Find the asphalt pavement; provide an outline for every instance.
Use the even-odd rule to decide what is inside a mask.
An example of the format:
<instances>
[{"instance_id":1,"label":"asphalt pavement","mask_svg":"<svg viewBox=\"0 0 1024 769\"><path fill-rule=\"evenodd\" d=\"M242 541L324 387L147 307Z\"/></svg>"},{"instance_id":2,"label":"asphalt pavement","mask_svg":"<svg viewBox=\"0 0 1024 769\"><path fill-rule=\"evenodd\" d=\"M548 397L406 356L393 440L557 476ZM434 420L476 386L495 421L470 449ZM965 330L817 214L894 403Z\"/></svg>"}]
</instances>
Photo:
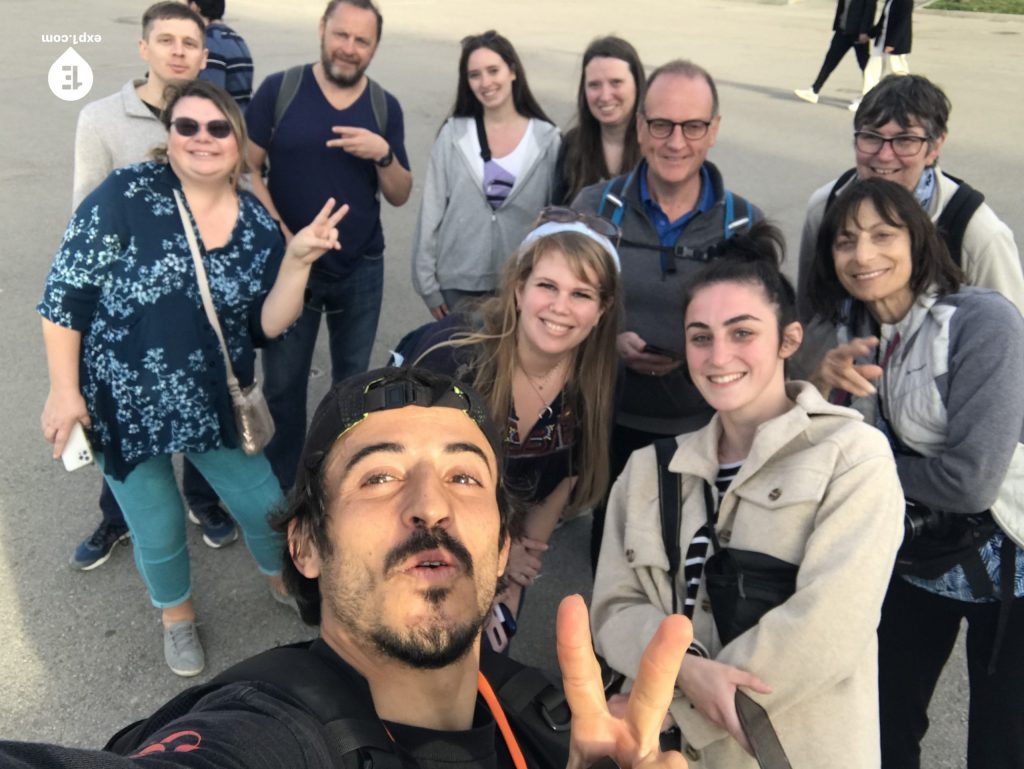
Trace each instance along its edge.
<instances>
[{"instance_id":1,"label":"asphalt pavement","mask_svg":"<svg viewBox=\"0 0 1024 769\"><path fill-rule=\"evenodd\" d=\"M70 43L90 66L95 80L86 101L111 93L144 70L135 52L144 1L6 0L8 30L0 70L0 218L7 240L0 259L0 420L7 430L0 475L0 737L98 747L118 727L148 712L188 684L164 666L158 614L150 606L126 547L92 573L75 572L66 563L73 546L97 523L98 473L92 468L69 474L52 462L37 421L48 384L35 304L69 214L73 133L80 102L61 101L49 90L48 72ZM834 4L829 0L809 0L790 5L724 0L669 0L564 2L477 0L380 0L385 16L384 37L370 72L399 98L405 113L407 144L416 183L409 205L383 213L388 245L384 308L373 361L382 364L389 348L409 329L430 319L409 281L409 245L430 145L453 99L460 38L495 27L516 43L537 98L563 127L572 113L581 51L592 37L615 32L634 42L649 67L680 56L708 67L719 83L723 118L719 140L710 157L722 170L728 186L757 203L781 225L795 250L806 199L814 189L852 164L850 101L860 90L852 55L832 75L817 106L799 102L790 90L810 84L827 47ZM917 11L911 71L927 74L946 89L954 106L942 167L969 180L1018 234L1024 231L1021 73L1024 69L1023 18ZM312 635L288 610L273 602L242 544L212 552L193 531L190 536L195 592L210 675L263 648ZM565 524L555 535L542 578L528 595L514 655L548 668L554 668L554 607L562 594L591 590L587 546L589 518ZM324 5L319 1L229 0L227 21L247 38L256 60L257 78L317 56L316 21ZM924 765L952 769L964 765L966 667L959 650L946 671L934 703ZM325 349L320 346L310 400L315 402L327 387Z\"/></svg>"}]
</instances>

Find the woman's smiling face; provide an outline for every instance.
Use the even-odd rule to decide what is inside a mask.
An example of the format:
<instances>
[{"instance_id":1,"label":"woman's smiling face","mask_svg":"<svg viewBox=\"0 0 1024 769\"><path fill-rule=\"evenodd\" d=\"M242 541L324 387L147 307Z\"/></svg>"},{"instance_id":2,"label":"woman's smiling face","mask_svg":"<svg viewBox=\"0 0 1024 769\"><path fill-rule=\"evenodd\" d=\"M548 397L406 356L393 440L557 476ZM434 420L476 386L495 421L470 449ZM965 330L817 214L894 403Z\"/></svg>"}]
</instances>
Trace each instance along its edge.
<instances>
[{"instance_id":1,"label":"woman's smiling face","mask_svg":"<svg viewBox=\"0 0 1024 769\"><path fill-rule=\"evenodd\" d=\"M528 345L534 352L547 356L558 356L574 350L585 340L600 319L604 309L597 278L589 269L585 269L585 279L580 279L560 250L549 250L537 259L529 276L516 290L516 299L520 314L517 332L519 344Z\"/></svg>"},{"instance_id":2,"label":"woman's smiling face","mask_svg":"<svg viewBox=\"0 0 1024 769\"><path fill-rule=\"evenodd\" d=\"M780 345L778 308L768 301L764 288L755 283L737 282L720 282L706 285L695 292L687 308L685 319L686 361L691 378L707 402L718 412L737 416L747 421L765 421L758 416L775 407L784 388L784 360L797 349L790 339Z\"/></svg>"},{"instance_id":3,"label":"woman's smiling face","mask_svg":"<svg viewBox=\"0 0 1024 769\"><path fill-rule=\"evenodd\" d=\"M865 200L837 234L833 242L832 251L836 273L841 284L852 297L866 303L875 316L884 322L893 322L902 318L912 305L914 296L910 284L912 272L911 239L906 227L891 224L884 219L870 201Z\"/></svg>"}]
</instances>

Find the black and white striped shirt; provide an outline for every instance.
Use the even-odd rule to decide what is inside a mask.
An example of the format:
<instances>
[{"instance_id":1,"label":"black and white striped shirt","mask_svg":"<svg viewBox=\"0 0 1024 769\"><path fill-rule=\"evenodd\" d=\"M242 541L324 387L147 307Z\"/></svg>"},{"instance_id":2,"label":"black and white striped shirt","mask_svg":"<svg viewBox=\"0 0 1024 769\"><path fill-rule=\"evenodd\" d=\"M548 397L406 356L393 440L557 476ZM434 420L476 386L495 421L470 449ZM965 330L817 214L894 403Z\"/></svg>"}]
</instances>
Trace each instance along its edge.
<instances>
[{"instance_id":1,"label":"black and white striped shirt","mask_svg":"<svg viewBox=\"0 0 1024 769\"><path fill-rule=\"evenodd\" d=\"M708 524L704 523L695 533L686 550L683 572L685 583L685 599L682 614L692 619L697 595L701 581L704 565L707 559L710 542ZM742 465L741 461L721 465L715 480L715 510L711 519L716 520L721 501L734 478L738 475Z\"/></svg>"}]
</instances>

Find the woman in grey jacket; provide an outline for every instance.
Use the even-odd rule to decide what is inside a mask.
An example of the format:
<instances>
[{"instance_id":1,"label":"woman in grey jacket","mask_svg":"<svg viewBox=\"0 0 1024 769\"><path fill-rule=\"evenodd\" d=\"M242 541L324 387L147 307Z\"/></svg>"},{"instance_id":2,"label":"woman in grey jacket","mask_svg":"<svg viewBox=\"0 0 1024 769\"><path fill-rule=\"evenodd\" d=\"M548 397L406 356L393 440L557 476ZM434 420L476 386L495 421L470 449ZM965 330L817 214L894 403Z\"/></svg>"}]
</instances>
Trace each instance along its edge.
<instances>
[{"instance_id":1,"label":"woman in grey jacket","mask_svg":"<svg viewBox=\"0 0 1024 769\"><path fill-rule=\"evenodd\" d=\"M907 190L891 182L875 179L857 182L839 196L823 220L810 292L819 312L854 317L861 303L880 328L879 337L856 338L827 354L819 372L821 383L860 397L853 404L866 413L878 412L877 423L891 435L902 487L908 499L906 539L884 604L879 632L879 675L883 769L915 769L920 766L920 741L928 727L927 709L937 680L953 648L963 619L967 620L967 653L970 693L967 762L968 769L1020 769L1024 764L1024 667L1024 483L1024 322L1016 308L996 292L961 286L962 278L926 213Z\"/></svg>"},{"instance_id":2,"label":"woman in grey jacket","mask_svg":"<svg viewBox=\"0 0 1024 769\"><path fill-rule=\"evenodd\" d=\"M532 96L521 61L511 43L493 30L463 39L456 99L450 116L441 128L432 150L413 242L412 283L436 319L444 317L459 301L493 293L504 263L526 235L539 212L550 201L560 133Z\"/></svg>"}]
</instances>

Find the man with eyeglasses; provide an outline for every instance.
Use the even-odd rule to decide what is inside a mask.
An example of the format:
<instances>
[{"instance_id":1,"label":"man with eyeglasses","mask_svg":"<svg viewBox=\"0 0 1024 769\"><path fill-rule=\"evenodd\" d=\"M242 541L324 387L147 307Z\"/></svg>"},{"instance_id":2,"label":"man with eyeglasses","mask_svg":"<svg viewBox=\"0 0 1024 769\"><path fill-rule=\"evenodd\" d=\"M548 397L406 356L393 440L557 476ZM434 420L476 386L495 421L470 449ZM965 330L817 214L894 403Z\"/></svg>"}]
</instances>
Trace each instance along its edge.
<instances>
[{"instance_id":1,"label":"man with eyeglasses","mask_svg":"<svg viewBox=\"0 0 1024 769\"><path fill-rule=\"evenodd\" d=\"M159 118L164 105L164 93L169 83L178 80L195 80L206 64L203 19L186 5L171 1L154 3L142 15L142 36L139 42L139 55L148 67L147 77L128 81L119 92L86 105L79 114L75 138L72 208L76 208L114 169L146 160L154 147L167 143L167 133ZM202 527L204 542L212 548L220 548L236 540L238 535L234 522L221 507L217 495L197 470L186 459L182 482L191 520ZM128 544L128 529L118 504L104 481L99 502L102 518L94 532L77 546L70 559L71 567L85 571L98 567L108 560L118 544Z\"/></svg>"},{"instance_id":2,"label":"man with eyeglasses","mask_svg":"<svg viewBox=\"0 0 1024 769\"><path fill-rule=\"evenodd\" d=\"M817 190L810 199L801 239L798 272L798 306L805 329L804 343L794 362L793 373L804 376L813 371L824 354L836 344L832 324L815 318L809 304L808 284L815 257L818 232L827 207L852 179L877 177L896 182L912 192L939 227L952 256L964 272L969 284L999 291L1024 312L1024 274L1012 231L983 200L983 196L960 180L941 171L937 162L947 134L947 124L951 105L943 90L921 75L889 75L864 97L854 117L854 139L855 167Z\"/></svg>"},{"instance_id":3,"label":"man with eyeglasses","mask_svg":"<svg viewBox=\"0 0 1024 769\"><path fill-rule=\"evenodd\" d=\"M646 93L637 115L637 132L643 160L627 174L584 188L573 203L575 209L606 217L621 228L620 252L625 299L625 326L618 338L618 352L625 366L616 410L610 450L611 478L617 477L631 453L661 437L693 431L707 423L713 413L683 371L683 319L680 298L688 280L731 234L745 230L763 214L745 199L728 191L717 168L705 159L716 140L721 119L716 86L708 71L691 62L677 59L658 68L649 77ZM603 509L594 514L591 557L596 566L603 524Z\"/></svg>"}]
</instances>

